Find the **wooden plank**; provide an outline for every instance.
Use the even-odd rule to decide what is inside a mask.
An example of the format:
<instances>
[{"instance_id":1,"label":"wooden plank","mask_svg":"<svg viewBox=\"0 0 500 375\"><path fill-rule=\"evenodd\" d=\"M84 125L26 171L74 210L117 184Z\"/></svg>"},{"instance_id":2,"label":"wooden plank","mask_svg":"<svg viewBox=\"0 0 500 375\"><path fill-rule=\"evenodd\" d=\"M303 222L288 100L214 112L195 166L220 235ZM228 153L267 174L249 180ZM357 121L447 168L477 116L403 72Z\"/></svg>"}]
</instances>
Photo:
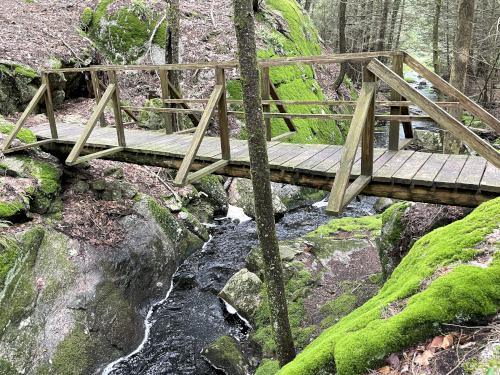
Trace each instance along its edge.
<instances>
[{"instance_id":1,"label":"wooden plank","mask_svg":"<svg viewBox=\"0 0 500 375\"><path fill-rule=\"evenodd\" d=\"M496 167L492 164L488 162L484 172L483 177L481 181L480 188L482 191L486 191L491 192L500 193L500 169Z\"/></svg>"},{"instance_id":2,"label":"wooden plank","mask_svg":"<svg viewBox=\"0 0 500 375\"><path fill-rule=\"evenodd\" d=\"M277 90L272 81L269 81L270 94L273 100L280 100ZM296 131L296 127L293 121L289 118L284 118L284 120L290 132ZM276 106L278 110L281 114L288 114L288 112L285 106L283 105L278 104Z\"/></svg>"},{"instance_id":3,"label":"wooden plank","mask_svg":"<svg viewBox=\"0 0 500 375\"><path fill-rule=\"evenodd\" d=\"M404 138L399 140L399 145L398 150L399 150L403 149L411 144L414 140L413 138Z\"/></svg>"},{"instance_id":4,"label":"wooden plank","mask_svg":"<svg viewBox=\"0 0 500 375\"><path fill-rule=\"evenodd\" d=\"M362 152L361 161L361 169L363 175L373 175L374 149L374 139L375 117L375 89L373 95L370 100L369 109L367 114L366 121L362 135L361 142L361 148ZM376 82L376 76L365 66L363 66L363 82Z\"/></svg>"},{"instance_id":5,"label":"wooden plank","mask_svg":"<svg viewBox=\"0 0 500 375\"><path fill-rule=\"evenodd\" d=\"M429 186L433 186L435 178L438 174L449 157L449 155L441 154L432 154L427 160L426 162L415 175L412 180L412 184L416 185Z\"/></svg>"},{"instance_id":6,"label":"wooden plank","mask_svg":"<svg viewBox=\"0 0 500 375\"><path fill-rule=\"evenodd\" d=\"M223 87L220 85L216 85L211 95L210 100L206 107L205 111L198 125L193 137L193 141L190 148L183 161L176 176L175 183L177 185L185 185L189 171L193 162L209 123L210 119L221 96Z\"/></svg>"},{"instance_id":7,"label":"wooden plank","mask_svg":"<svg viewBox=\"0 0 500 375\"><path fill-rule=\"evenodd\" d=\"M441 170L438 174L434 180L435 186L454 188L458 177L459 176L464 165L468 158L468 155L450 155L450 156L443 166Z\"/></svg>"},{"instance_id":8,"label":"wooden plank","mask_svg":"<svg viewBox=\"0 0 500 375\"><path fill-rule=\"evenodd\" d=\"M222 159L226 160L230 160L230 149L229 128L229 124L227 110L226 86L226 82L225 73L223 68L216 68L216 84L221 86L222 90L218 104L219 133L220 137L221 147Z\"/></svg>"},{"instance_id":9,"label":"wooden plank","mask_svg":"<svg viewBox=\"0 0 500 375\"><path fill-rule=\"evenodd\" d=\"M407 184L411 184L412 179L429 158L432 154L431 153L415 152L408 158L394 174L392 178L395 183Z\"/></svg>"},{"instance_id":10,"label":"wooden plank","mask_svg":"<svg viewBox=\"0 0 500 375\"><path fill-rule=\"evenodd\" d=\"M53 139L45 139L47 140L43 140L28 144L8 149L2 152L6 154L14 152L21 151L25 150L44 145L51 143L52 143L56 140Z\"/></svg>"},{"instance_id":11,"label":"wooden plank","mask_svg":"<svg viewBox=\"0 0 500 375\"><path fill-rule=\"evenodd\" d=\"M316 172L320 172L320 174L324 174L328 176L334 176L338 171L343 153L344 152L338 152L326 160L315 167L314 170ZM358 147L355 154L353 166L356 162L361 161L361 149Z\"/></svg>"},{"instance_id":12,"label":"wooden plank","mask_svg":"<svg viewBox=\"0 0 500 375\"><path fill-rule=\"evenodd\" d=\"M484 158L476 156L469 156L458 177L456 183L455 182L456 187L463 188L479 189L480 183L483 176L486 165L486 161Z\"/></svg>"},{"instance_id":13,"label":"wooden plank","mask_svg":"<svg viewBox=\"0 0 500 375\"><path fill-rule=\"evenodd\" d=\"M307 149L301 154L297 156L282 164L282 168L283 167L287 169L292 169L296 166L312 158L320 152L328 147L328 145L308 145Z\"/></svg>"},{"instance_id":14,"label":"wooden plank","mask_svg":"<svg viewBox=\"0 0 500 375\"><path fill-rule=\"evenodd\" d=\"M169 79L167 82L168 84L170 96L171 96L177 99L182 99L182 95L181 94L177 89L177 88L173 86ZM193 113L189 113L188 116L195 127L198 126L199 122L201 121L199 117ZM181 107L182 107L187 110L188 110L192 109L185 103L181 103ZM180 70L178 69L173 69L176 70Z\"/></svg>"},{"instance_id":15,"label":"wooden plank","mask_svg":"<svg viewBox=\"0 0 500 375\"><path fill-rule=\"evenodd\" d=\"M95 101L96 106L98 104L101 99L102 95L98 77L97 72L93 71L90 72L91 77L91 81L94 93ZM107 125L105 117L104 112L103 112L100 117L99 122L101 127L103 127Z\"/></svg>"},{"instance_id":16,"label":"wooden plank","mask_svg":"<svg viewBox=\"0 0 500 375\"><path fill-rule=\"evenodd\" d=\"M187 179L187 183L191 183L196 181L205 176L213 173L222 168L223 168L229 164L229 160L220 160L210 165L195 172L190 174Z\"/></svg>"},{"instance_id":17,"label":"wooden plank","mask_svg":"<svg viewBox=\"0 0 500 375\"><path fill-rule=\"evenodd\" d=\"M269 100L270 98L271 83L270 76L270 72L269 67L263 67L261 70L261 92L262 100ZM266 139L271 142L272 137L272 133L271 122L270 118L266 117L268 118L264 118L264 121L266 133ZM263 104L263 112L270 112L270 105L266 104Z\"/></svg>"},{"instance_id":18,"label":"wooden plank","mask_svg":"<svg viewBox=\"0 0 500 375\"><path fill-rule=\"evenodd\" d=\"M170 92L168 84L168 80L167 71L163 69L159 69L159 73L161 89L161 96L164 102L170 98ZM177 123L173 119L174 114L171 115L166 113L164 115L165 126L165 130L166 134L171 134L173 131L173 122ZM167 103L166 107L168 108L169 106Z\"/></svg>"},{"instance_id":19,"label":"wooden plank","mask_svg":"<svg viewBox=\"0 0 500 375\"><path fill-rule=\"evenodd\" d=\"M372 176L360 175L355 181L350 184L346 191L345 196L341 209L343 209L358 195L368 186L372 179Z\"/></svg>"},{"instance_id":20,"label":"wooden plank","mask_svg":"<svg viewBox=\"0 0 500 375\"><path fill-rule=\"evenodd\" d=\"M42 83L47 85L44 98L45 98L46 114L49 122L51 134L52 138L57 139L58 135L56 123L54 111L52 95L50 81L49 77L47 73L42 73Z\"/></svg>"},{"instance_id":21,"label":"wooden plank","mask_svg":"<svg viewBox=\"0 0 500 375\"><path fill-rule=\"evenodd\" d=\"M457 99L466 110L473 114L492 129L498 133L500 133L500 121L476 103L470 99L464 94L451 85L436 74L428 69L422 64L414 58L408 54L404 52L404 62L406 64L432 83L434 87L435 87L442 92Z\"/></svg>"},{"instance_id":22,"label":"wooden plank","mask_svg":"<svg viewBox=\"0 0 500 375\"><path fill-rule=\"evenodd\" d=\"M89 138L91 133L95 126L99 117L103 111L109 101L113 96L115 89L116 88L114 84L110 84L106 90L100 102L98 103L86 125L82 133L66 160L66 163L70 165L77 159L84 147L86 143Z\"/></svg>"},{"instance_id":23,"label":"wooden plank","mask_svg":"<svg viewBox=\"0 0 500 375\"><path fill-rule=\"evenodd\" d=\"M351 172L351 176L358 176L362 174L361 167L362 158L360 158L356 160L354 164ZM372 168L374 168L378 159L387 151L385 149L377 148L378 149L374 149ZM373 176L373 171L372 174Z\"/></svg>"},{"instance_id":24,"label":"wooden plank","mask_svg":"<svg viewBox=\"0 0 500 375\"><path fill-rule=\"evenodd\" d=\"M341 152L342 146L335 145L331 145L322 150L317 153L312 157L295 166L296 171L303 171L308 172L306 171L312 170L319 164L325 160L329 159L333 155L338 152Z\"/></svg>"},{"instance_id":25,"label":"wooden plank","mask_svg":"<svg viewBox=\"0 0 500 375\"><path fill-rule=\"evenodd\" d=\"M284 163L301 154L305 151L305 147L303 145L297 144L286 144L284 145L289 145L292 147L287 147L287 152L275 158L269 160L269 164L275 166L280 166Z\"/></svg>"},{"instance_id":26,"label":"wooden plank","mask_svg":"<svg viewBox=\"0 0 500 375\"><path fill-rule=\"evenodd\" d=\"M125 113L130 117L131 117L134 122L138 124L139 122L138 118L131 112L133 111L131 111L126 108L120 103L120 106ZM105 91L107 87L101 82L99 80L99 85L101 88L101 89Z\"/></svg>"},{"instance_id":27,"label":"wooden plank","mask_svg":"<svg viewBox=\"0 0 500 375\"><path fill-rule=\"evenodd\" d=\"M349 180L357 149L360 142L361 135L365 126L372 102L376 86L375 82L365 82L364 81L350 128L342 153L339 170L336 174L326 211L333 213L338 213L341 211L347 186Z\"/></svg>"},{"instance_id":28,"label":"wooden plank","mask_svg":"<svg viewBox=\"0 0 500 375\"><path fill-rule=\"evenodd\" d=\"M395 155L388 161L384 165L379 168L374 176L373 180L380 182L391 182L393 176L409 158L413 155L414 151L403 150L397 151Z\"/></svg>"},{"instance_id":29,"label":"wooden plank","mask_svg":"<svg viewBox=\"0 0 500 375\"><path fill-rule=\"evenodd\" d=\"M87 155L79 157L75 160L71 162L67 162L65 163L69 165L72 166L88 161L100 158L102 158L115 154L124 150L125 148L121 146L117 146L119 147L115 147L98 152L97 152Z\"/></svg>"},{"instance_id":30,"label":"wooden plank","mask_svg":"<svg viewBox=\"0 0 500 375\"><path fill-rule=\"evenodd\" d=\"M115 125L117 136L119 146L125 147L126 145L125 135L124 131L122 115L120 105L120 96L119 85L116 71L111 71L109 75L110 82L115 85L114 91L112 97L112 101L115 121Z\"/></svg>"},{"instance_id":31,"label":"wooden plank","mask_svg":"<svg viewBox=\"0 0 500 375\"><path fill-rule=\"evenodd\" d=\"M415 90L405 81L394 73L378 60L372 60L368 65L369 69L371 70L388 84L413 102L418 105L433 118L436 122L466 143L478 153L496 166L500 168L500 154L487 142L482 139L441 108L437 106L424 96Z\"/></svg>"},{"instance_id":32,"label":"wooden plank","mask_svg":"<svg viewBox=\"0 0 500 375\"><path fill-rule=\"evenodd\" d=\"M274 141L285 140L293 136L293 135L297 133L294 131L292 132L287 132L279 135L272 138L271 137L271 141Z\"/></svg>"},{"instance_id":33,"label":"wooden plank","mask_svg":"<svg viewBox=\"0 0 500 375\"><path fill-rule=\"evenodd\" d=\"M42 84L38 90L35 94L25 110L17 122L13 130L7 137L4 141L1 151L6 151L14 140L18 133L25 123L29 115L32 113L36 106L44 95L47 88L47 84Z\"/></svg>"}]
</instances>

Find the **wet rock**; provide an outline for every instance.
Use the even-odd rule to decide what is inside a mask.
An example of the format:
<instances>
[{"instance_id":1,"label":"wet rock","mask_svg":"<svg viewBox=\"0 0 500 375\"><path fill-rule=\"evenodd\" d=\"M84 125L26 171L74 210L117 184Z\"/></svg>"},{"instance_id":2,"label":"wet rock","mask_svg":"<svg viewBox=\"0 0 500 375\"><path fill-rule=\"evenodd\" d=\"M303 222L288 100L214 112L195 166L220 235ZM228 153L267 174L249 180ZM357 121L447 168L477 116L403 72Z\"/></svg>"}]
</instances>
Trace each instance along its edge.
<instances>
[{"instance_id":1,"label":"wet rock","mask_svg":"<svg viewBox=\"0 0 500 375\"><path fill-rule=\"evenodd\" d=\"M323 191L315 189L286 184L272 183L272 189L275 194L280 198L283 203L289 210L294 209L298 207L310 204L320 201L325 197L327 193Z\"/></svg>"},{"instance_id":2,"label":"wet rock","mask_svg":"<svg viewBox=\"0 0 500 375\"><path fill-rule=\"evenodd\" d=\"M198 191L206 194L208 201L212 203L214 207L214 214L220 214L225 215L227 211L228 207L228 196L225 190L222 182L220 177L215 175L210 175L204 177L198 181L193 184Z\"/></svg>"},{"instance_id":3,"label":"wet rock","mask_svg":"<svg viewBox=\"0 0 500 375\"><path fill-rule=\"evenodd\" d=\"M262 282L257 275L244 268L231 277L219 294L219 296L232 306L246 319L252 321L254 320L256 312L261 302L260 293Z\"/></svg>"},{"instance_id":4,"label":"wet rock","mask_svg":"<svg viewBox=\"0 0 500 375\"><path fill-rule=\"evenodd\" d=\"M247 179L236 178L232 182L228 190L229 200L229 204L242 208L244 210L245 214L253 218L255 218L253 189L251 180ZM278 195L273 192L273 207L275 215L282 215L288 210Z\"/></svg>"},{"instance_id":5,"label":"wet rock","mask_svg":"<svg viewBox=\"0 0 500 375\"><path fill-rule=\"evenodd\" d=\"M422 148L426 151L433 152L441 152L443 148L442 138L440 133L427 130L417 129L415 131L414 129L415 139L414 143Z\"/></svg>"},{"instance_id":6,"label":"wet rock","mask_svg":"<svg viewBox=\"0 0 500 375\"><path fill-rule=\"evenodd\" d=\"M134 198L137 194L137 190L134 185L124 181L113 179L108 178L101 178L96 180L92 182L91 186L94 191L98 193L103 200L110 200L130 199Z\"/></svg>"},{"instance_id":7,"label":"wet rock","mask_svg":"<svg viewBox=\"0 0 500 375\"><path fill-rule=\"evenodd\" d=\"M394 204L394 200L390 198L383 197L379 197L375 203L374 205L374 209L377 213L381 213L383 212L389 207L393 204Z\"/></svg>"},{"instance_id":8,"label":"wet rock","mask_svg":"<svg viewBox=\"0 0 500 375\"><path fill-rule=\"evenodd\" d=\"M207 361L215 368L228 375L248 375L249 365L235 339L229 336L223 336L202 350L202 354Z\"/></svg>"},{"instance_id":9,"label":"wet rock","mask_svg":"<svg viewBox=\"0 0 500 375\"><path fill-rule=\"evenodd\" d=\"M384 212L382 216L383 225L381 235L377 240L377 244L382 264L384 278L388 277L413 245L418 239L435 229L449 224L466 216L471 210L467 208L452 206L436 205L432 204L400 202L393 205Z\"/></svg>"},{"instance_id":10,"label":"wet rock","mask_svg":"<svg viewBox=\"0 0 500 375\"><path fill-rule=\"evenodd\" d=\"M178 217L190 231L199 237L204 241L208 241L210 236L208 231L206 228L195 216L188 212L183 211L179 213Z\"/></svg>"}]
</instances>

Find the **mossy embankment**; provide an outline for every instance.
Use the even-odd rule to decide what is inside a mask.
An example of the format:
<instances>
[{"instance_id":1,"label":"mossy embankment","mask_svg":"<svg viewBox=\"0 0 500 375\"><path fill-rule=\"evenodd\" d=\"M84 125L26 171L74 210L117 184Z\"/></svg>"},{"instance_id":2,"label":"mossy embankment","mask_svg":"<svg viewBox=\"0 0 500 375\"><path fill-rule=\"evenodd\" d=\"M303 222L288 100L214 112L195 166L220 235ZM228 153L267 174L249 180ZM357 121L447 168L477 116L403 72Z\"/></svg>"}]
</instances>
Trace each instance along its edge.
<instances>
[{"instance_id":1,"label":"mossy embankment","mask_svg":"<svg viewBox=\"0 0 500 375\"><path fill-rule=\"evenodd\" d=\"M256 18L259 23L258 36L266 47L258 50L258 57L266 59L289 56L308 56L321 54L321 48L318 33L310 18L295 0L266 0L264 10L256 14ZM276 87L277 92L282 100L307 100L316 101L326 99L316 79L314 69L308 65L289 65L291 66L271 67L270 72L270 79ZM343 137L336 121L330 120L304 119L292 119L298 131L289 141L296 143L315 143L338 144L343 143ZM287 107L287 111L294 113L309 113L314 114L331 113L330 108L323 106L296 105ZM273 137L288 132L288 128L283 119L271 119ZM239 81L230 81L228 85L229 94L231 98L242 99L241 86ZM277 112L277 108L271 108L272 112ZM244 130L241 136L245 136Z\"/></svg>"},{"instance_id":2,"label":"mossy embankment","mask_svg":"<svg viewBox=\"0 0 500 375\"><path fill-rule=\"evenodd\" d=\"M500 198L482 204L464 219L435 230L418 240L377 295L324 332L310 344L290 363L280 370L279 374L313 374L335 370L340 375L364 374L368 369L379 366L389 354L399 351L438 332L442 324L469 322L495 314L500 310L500 256L498 243L491 244L487 240L488 236L497 231L500 220ZM491 258L486 264L474 264L474 260L483 257Z\"/></svg>"}]
</instances>

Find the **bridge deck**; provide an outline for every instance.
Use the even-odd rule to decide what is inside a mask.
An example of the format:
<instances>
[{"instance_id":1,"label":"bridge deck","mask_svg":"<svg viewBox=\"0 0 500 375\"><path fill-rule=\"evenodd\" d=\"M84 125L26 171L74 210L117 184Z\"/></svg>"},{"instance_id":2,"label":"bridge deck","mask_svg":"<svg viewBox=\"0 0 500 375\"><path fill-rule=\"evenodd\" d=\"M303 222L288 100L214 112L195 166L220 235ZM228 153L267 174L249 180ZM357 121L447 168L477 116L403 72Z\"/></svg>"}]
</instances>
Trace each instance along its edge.
<instances>
[{"instance_id":1,"label":"bridge deck","mask_svg":"<svg viewBox=\"0 0 500 375\"><path fill-rule=\"evenodd\" d=\"M460 189L471 195L478 194L497 195L500 191L500 170L479 156L432 154L407 150L391 151L384 149L374 149L374 163L373 184L396 185L400 188L425 188L420 194L426 194L442 188L453 191ZM274 174L273 179L277 181L290 182L291 175L302 175L301 180L308 179L311 183L295 181L299 184L328 189L338 169L342 153L342 146L310 144L292 144L280 141L269 142L268 152L270 168ZM119 154L125 153L139 155L149 155L153 159L172 159L171 163L165 162L161 164L152 161L152 165L164 165L176 167L186 154L193 138L192 134L166 134L162 132L126 129L127 146L124 152L109 157L109 159L124 160ZM86 149L94 151L118 146L116 129L109 127L95 129L87 142ZM196 157L198 163L212 163L221 159L220 138L205 136ZM50 147L63 149L64 145L71 146L75 144L83 130L83 125L60 123L57 126L59 133L59 140ZM231 158L230 167L249 166L247 141L231 139ZM48 125L41 125L31 129L41 141L50 138L50 130ZM358 148L358 154L352 172L351 178L357 177L361 172L360 152ZM237 175L242 173L223 173L224 169L220 174ZM426 200L424 196L415 200ZM133 157L131 161L138 162Z\"/></svg>"}]
</instances>

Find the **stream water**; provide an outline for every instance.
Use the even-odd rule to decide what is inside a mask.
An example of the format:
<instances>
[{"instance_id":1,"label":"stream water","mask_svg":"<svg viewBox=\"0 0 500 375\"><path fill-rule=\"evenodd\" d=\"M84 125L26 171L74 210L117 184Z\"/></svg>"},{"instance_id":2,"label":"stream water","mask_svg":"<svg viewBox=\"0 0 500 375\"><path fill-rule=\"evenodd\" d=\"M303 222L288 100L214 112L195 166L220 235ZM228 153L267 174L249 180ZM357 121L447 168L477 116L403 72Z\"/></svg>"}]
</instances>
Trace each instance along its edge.
<instances>
[{"instance_id":1,"label":"stream water","mask_svg":"<svg viewBox=\"0 0 500 375\"><path fill-rule=\"evenodd\" d=\"M146 321L146 338L139 348L131 354L109 365L102 374L115 375L148 374L219 374L203 358L200 353L203 348L223 335L231 335L239 341L245 351L253 352L247 339L248 328L242 320L228 312L224 303L216 296L231 276L245 266L245 258L253 247L258 244L255 223L251 221L239 224L234 223L228 219L218 221L212 232L212 238L202 249L191 256L180 266L173 278L172 287L165 299L153 307ZM280 240L296 238L315 229L331 219L320 205L299 208L286 214L277 222L277 232ZM364 216L373 214L374 197L364 197L348 206L344 216Z\"/></svg>"}]
</instances>

